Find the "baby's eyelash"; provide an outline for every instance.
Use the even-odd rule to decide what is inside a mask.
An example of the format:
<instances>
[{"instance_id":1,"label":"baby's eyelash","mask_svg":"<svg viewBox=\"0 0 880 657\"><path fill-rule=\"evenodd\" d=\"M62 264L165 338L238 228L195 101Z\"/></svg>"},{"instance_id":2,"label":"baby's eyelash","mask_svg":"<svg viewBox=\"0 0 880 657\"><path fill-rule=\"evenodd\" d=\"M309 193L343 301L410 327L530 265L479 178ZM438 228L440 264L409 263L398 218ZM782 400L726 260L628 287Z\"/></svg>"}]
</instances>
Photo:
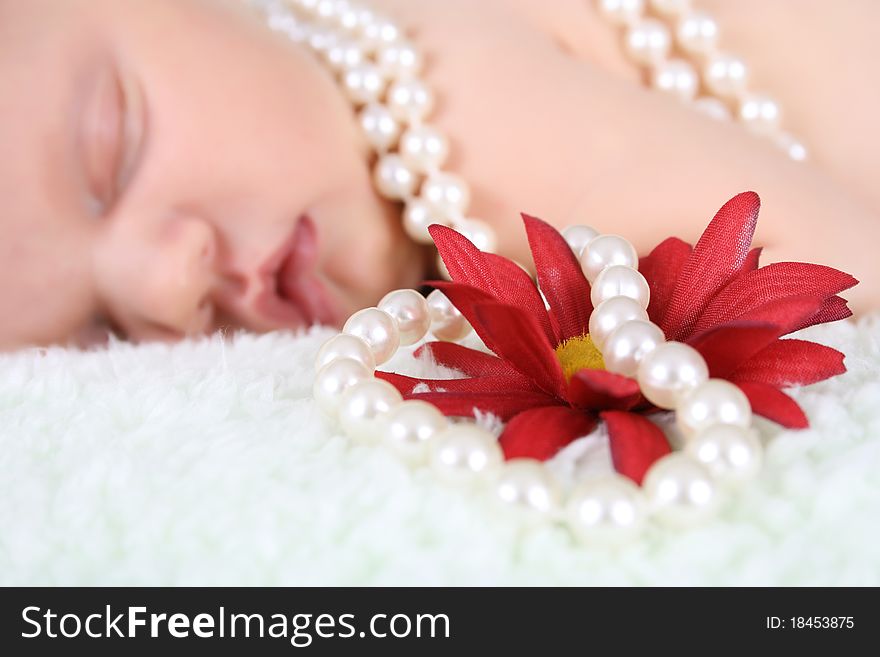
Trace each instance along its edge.
<instances>
[{"instance_id":1,"label":"baby's eyelash","mask_svg":"<svg viewBox=\"0 0 880 657\"><path fill-rule=\"evenodd\" d=\"M117 201L123 188L131 177L142 135L142 121L133 116L132 102L138 104L139 96L133 81L125 80L117 66L108 65L101 73L98 83L83 118L81 137L85 171L89 189L88 210L95 216L104 216Z\"/></svg>"},{"instance_id":2,"label":"baby's eyelash","mask_svg":"<svg viewBox=\"0 0 880 657\"><path fill-rule=\"evenodd\" d=\"M122 87L115 71L102 69L83 118L81 138L83 162L90 194L90 210L97 210L99 215L104 213L116 196L116 183L121 157L120 152L124 145L124 104Z\"/></svg>"}]
</instances>

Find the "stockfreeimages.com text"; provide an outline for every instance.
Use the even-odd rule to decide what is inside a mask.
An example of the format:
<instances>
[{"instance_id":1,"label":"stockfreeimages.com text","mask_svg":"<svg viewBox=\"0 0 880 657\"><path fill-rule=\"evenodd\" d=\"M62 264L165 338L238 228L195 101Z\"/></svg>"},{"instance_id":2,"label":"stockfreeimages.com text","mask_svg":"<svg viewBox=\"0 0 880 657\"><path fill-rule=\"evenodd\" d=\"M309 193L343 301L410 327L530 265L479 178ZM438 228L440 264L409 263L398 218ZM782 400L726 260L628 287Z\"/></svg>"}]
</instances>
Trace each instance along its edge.
<instances>
[{"instance_id":1,"label":"stockfreeimages.com text","mask_svg":"<svg viewBox=\"0 0 880 657\"><path fill-rule=\"evenodd\" d=\"M157 637L187 638L193 636L200 638L222 638L231 637L289 639L292 646L307 647L317 638L351 638L355 637L398 638L412 637L427 638L450 638L450 620L446 614L374 614L360 629L355 614L324 614L301 613L290 615L275 613L268 615L261 614L231 613L221 606L215 613L198 613L193 616L183 613L152 613L142 606L131 606L118 613L106 605L104 611L83 616L73 613L61 613L34 606L25 607L22 611L22 618L28 629L21 634L23 638L47 637L52 638L71 638L83 636L94 638L118 637L122 638Z\"/></svg>"}]
</instances>

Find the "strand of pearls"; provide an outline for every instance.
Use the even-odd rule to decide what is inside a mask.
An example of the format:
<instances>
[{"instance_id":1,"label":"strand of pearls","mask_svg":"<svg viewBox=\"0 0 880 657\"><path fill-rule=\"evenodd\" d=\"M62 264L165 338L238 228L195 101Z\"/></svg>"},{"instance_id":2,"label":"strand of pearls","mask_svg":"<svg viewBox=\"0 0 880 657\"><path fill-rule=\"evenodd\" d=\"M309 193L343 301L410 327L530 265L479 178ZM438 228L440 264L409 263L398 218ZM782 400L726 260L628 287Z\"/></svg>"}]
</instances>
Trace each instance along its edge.
<instances>
[{"instance_id":1,"label":"strand of pearls","mask_svg":"<svg viewBox=\"0 0 880 657\"><path fill-rule=\"evenodd\" d=\"M647 319L648 285L638 272L635 250L624 238L598 234L591 227L573 226L564 232L591 283L594 309L589 331L611 371L637 377L644 395L659 407L676 411L677 424L687 438L683 452L666 456L651 467L641 488L617 474L586 481L570 493L566 503L559 483L541 462L525 459L504 460L494 435L470 423L450 423L435 407L417 400L404 401L395 387L373 376L376 367L390 359L401 345L413 345L429 332L439 340L459 341L472 332L469 323L439 290L425 298L413 289L390 292L376 307L360 310L347 321L342 332L325 343L317 355L314 396L322 410L337 418L345 434L366 443L383 442L410 465L429 464L442 479L454 483L490 481L499 500L525 510L526 518L563 520L579 535L590 541L617 542L637 534L649 514L672 525L685 525L707 516L714 508L719 485L742 481L757 473L761 458L761 446L750 427L751 411L742 391L725 381L708 379L707 366L698 353L682 343L665 342L662 331ZM434 94L419 77L424 59L392 21L348 0L250 0L267 15L269 27L308 47L331 69L358 114L359 123L376 155L373 178L380 194L404 203L404 228L418 243L432 242L426 228L434 222L453 227L485 251L495 250L495 233L482 221L465 217L471 193L463 179L441 169L450 151L447 137L425 121L434 105ZM649 28L630 39L633 52L662 50ZM638 6L641 17L642 1L618 0L618 8ZM613 15L615 2L602 3Z\"/></svg>"},{"instance_id":2,"label":"strand of pearls","mask_svg":"<svg viewBox=\"0 0 880 657\"><path fill-rule=\"evenodd\" d=\"M618 235L601 235L588 226L572 226L563 233L592 285L593 310L588 328L610 371L637 378L644 396L660 408L674 411L677 426L684 437L684 449L659 459L647 472L641 488L625 477L615 474L588 479L564 496L560 484L543 462L527 459L505 460L494 435L470 422L450 422L434 406L420 400L405 400L393 385L374 377L375 367L389 360L401 345L412 345L430 333L440 340L460 341L472 329L440 290L432 292L426 300L415 289L390 292L376 307L358 311L346 322L342 332L323 344L317 356L314 396L321 409L337 420L343 432L357 441L370 444L383 443L411 467L427 465L443 480L455 484L489 483L499 501L520 508L528 522L542 520L561 521L587 542L618 544L637 535L649 517L675 528L691 525L714 513L720 490L754 478L760 467L763 449L751 425L752 415L748 399L734 384L709 377L706 362L696 350L680 342L666 341L660 328L650 321L646 310L650 295L648 284L637 269L638 259L633 245Z\"/></svg>"},{"instance_id":3,"label":"strand of pearls","mask_svg":"<svg viewBox=\"0 0 880 657\"><path fill-rule=\"evenodd\" d=\"M709 13L692 8L691 0L595 0L599 13L611 23L624 28L623 44L626 54L646 72L650 85L655 89L669 93L698 110L720 120L736 119L754 133L769 138L780 147L795 161L804 161L808 155L805 146L793 136L780 128L782 109L777 101L767 95L751 93L747 88L749 76L747 64L737 56L718 49L719 28L716 21Z\"/></svg>"},{"instance_id":4,"label":"strand of pearls","mask_svg":"<svg viewBox=\"0 0 880 657\"><path fill-rule=\"evenodd\" d=\"M249 0L265 13L269 27L306 46L333 72L341 88L357 113L358 122L376 157L373 167L373 177L377 191L386 198L404 203L403 226L408 235L419 244L433 244L427 229L432 223L451 226L485 251L495 251L497 241L495 232L485 221L467 216L470 199L470 186L460 177L442 169L449 155L449 140L438 128L426 122L435 104L435 94L419 76L424 66L424 58L417 48L406 39L399 25L364 6L348 0Z\"/></svg>"}]
</instances>

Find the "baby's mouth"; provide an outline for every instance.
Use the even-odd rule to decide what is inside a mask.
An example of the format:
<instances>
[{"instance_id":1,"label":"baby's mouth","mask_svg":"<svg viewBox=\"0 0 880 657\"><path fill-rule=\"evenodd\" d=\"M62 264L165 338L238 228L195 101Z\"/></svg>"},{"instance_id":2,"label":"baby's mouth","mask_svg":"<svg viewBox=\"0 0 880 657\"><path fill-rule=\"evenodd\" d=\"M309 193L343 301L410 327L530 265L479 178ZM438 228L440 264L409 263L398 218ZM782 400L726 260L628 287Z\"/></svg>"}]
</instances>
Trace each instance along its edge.
<instances>
[{"instance_id":1,"label":"baby's mouth","mask_svg":"<svg viewBox=\"0 0 880 657\"><path fill-rule=\"evenodd\" d=\"M317 266L319 254L317 229L313 220L307 215L302 215L298 220L292 235L263 270L265 277L265 288L257 300L258 310L274 321L288 326L320 323L335 325L339 320L338 312L317 272Z\"/></svg>"},{"instance_id":2,"label":"baby's mouth","mask_svg":"<svg viewBox=\"0 0 880 657\"><path fill-rule=\"evenodd\" d=\"M316 227L313 220L307 215L303 215L298 221L294 231L291 251L282 263L276 276L276 292L284 299L298 306L312 323L333 324L337 319L328 294L316 271L319 253Z\"/></svg>"}]
</instances>

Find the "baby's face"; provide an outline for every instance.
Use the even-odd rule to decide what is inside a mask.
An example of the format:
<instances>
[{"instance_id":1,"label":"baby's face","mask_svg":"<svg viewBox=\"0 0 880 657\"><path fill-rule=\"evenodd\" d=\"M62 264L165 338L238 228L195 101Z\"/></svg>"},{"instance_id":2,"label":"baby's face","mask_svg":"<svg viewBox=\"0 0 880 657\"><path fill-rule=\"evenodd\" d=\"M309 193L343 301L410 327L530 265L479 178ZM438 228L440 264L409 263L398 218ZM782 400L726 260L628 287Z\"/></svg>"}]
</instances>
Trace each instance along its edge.
<instances>
[{"instance_id":1,"label":"baby's face","mask_svg":"<svg viewBox=\"0 0 880 657\"><path fill-rule=\"evenodd\" d=\"M373 193L367 162L368 147L356 128L350 108L327 71L306 52L269 31L242 0L32 0L0 3L0 290L0 348L73 340L81 344L101 336L105 322L134 340L175 338L231 325L259 331L341 321L354 309L375 303L383 292L397 286L415 284L422 272L423 254L404 237L394 208Z\"/></svg>"}]
</instances>

